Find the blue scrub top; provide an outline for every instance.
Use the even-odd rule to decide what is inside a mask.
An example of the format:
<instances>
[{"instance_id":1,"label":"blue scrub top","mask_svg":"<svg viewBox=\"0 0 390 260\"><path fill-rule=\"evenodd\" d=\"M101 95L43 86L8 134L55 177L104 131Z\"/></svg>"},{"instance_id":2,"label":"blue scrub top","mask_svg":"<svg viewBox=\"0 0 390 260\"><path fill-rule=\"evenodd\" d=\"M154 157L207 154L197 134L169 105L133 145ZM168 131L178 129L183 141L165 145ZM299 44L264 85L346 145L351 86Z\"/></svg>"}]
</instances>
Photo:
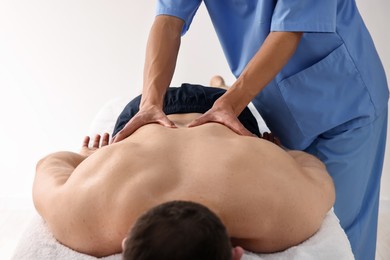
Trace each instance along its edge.
<instances>
[{"instance_id":1,"label":"blue scrub top","mask_svg":"<svg viewBox=\"0 0 390 260\"><path fill-rule=\"evenodd\" d=\"M305 149L319 135L336 127L340 131L369 124L387 108L388 93L387 82L384 70L370 35L359 13L354 0L327 0L323 1L303 0L203 0L208 11L232 72L237 78L250 60L258 50L271 31L294 31L305 32L295 53L288 63L275 78L253 101L269 127L281 140L284 145L291 149ZM157 15L161 14L175 16L184 20L183 35L187 32L202 0L158 0Z\"/></svg>"}]
</instances>

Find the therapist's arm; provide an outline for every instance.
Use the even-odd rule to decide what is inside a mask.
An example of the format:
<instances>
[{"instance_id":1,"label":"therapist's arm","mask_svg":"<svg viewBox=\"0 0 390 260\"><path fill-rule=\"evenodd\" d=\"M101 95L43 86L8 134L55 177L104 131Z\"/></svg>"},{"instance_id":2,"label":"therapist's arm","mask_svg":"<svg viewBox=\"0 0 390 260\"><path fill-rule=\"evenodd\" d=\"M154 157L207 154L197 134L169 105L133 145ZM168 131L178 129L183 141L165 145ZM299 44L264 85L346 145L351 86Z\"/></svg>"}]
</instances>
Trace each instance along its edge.
<instances>
[{"instance_id":1,"label":"therapist's arm","mask_svg":"<svg viewBox=\"0 0 390 260\"><path fill-rule=\"evenodd\" d=\"M151 123L158 123L167 127L175 127L174 123L169 120L163 111L163 102L165 94L171 82L174 73L181 40L181 34L184 23L184 21L178 18L171 16L161 15L156 17L151 29L148 40L145 59L143 85L142 95L139 112L132 118L118 134L114 137L113 142L118 142L126 138L143 125Z\"/></svg>"},{"instance_id":2,"label":"therapist's arm","mask_svg":"<svg viewBox=\"0 0 390 260\"><path fill-rule=\"evenodd\" d=\"M211 121L221 123L227 126L237 133L243 135L250 135L238 120L237 117L256 95L278 74L287 63L294 53L299 43L302 36L302 32L271 32L261 47L245 68L238 79L228 90L228 91L217 100L212 108L202 116L192 122L189 126L197 126Z\"/></svg>"},{"instance_id":3,"label":"therapist's arm","mask_svg":"<svg viewBox=\"0 0 390 260\"><path fill-rule=\"evenodd\" d=\"M144 70L144 80L142 96L140 108L146 108L152 106L163 107L163 98L169 85L170 85L174 72L181 41L181 33L184 23L185 22L177 17L161 15L156 17L151 29L147 45Z\"/></svg>"}]
</instances>

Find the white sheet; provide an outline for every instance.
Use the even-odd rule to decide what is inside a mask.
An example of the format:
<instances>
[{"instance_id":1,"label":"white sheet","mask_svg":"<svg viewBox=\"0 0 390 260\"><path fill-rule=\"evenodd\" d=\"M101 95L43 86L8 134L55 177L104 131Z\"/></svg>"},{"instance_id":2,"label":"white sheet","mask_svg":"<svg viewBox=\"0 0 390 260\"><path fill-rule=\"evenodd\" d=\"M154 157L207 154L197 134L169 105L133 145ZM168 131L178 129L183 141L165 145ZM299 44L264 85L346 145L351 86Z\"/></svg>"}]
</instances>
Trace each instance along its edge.
<instances>
[{"instance_id":1,"label":"white sheet","mask_svg":"<svg viewBox=\"0 0 390 260\"><path fill-rule=\"evenodd\" d=\"M346 235L342 229L336 216L331 209L326 216L319 231L313 236L301 244L290 248L282 252L271 254L254 254L247 251L242 260L280 260L284 259L293 260L326 260L330 259L347 260L354 259L349 242ZM64 246L57 242L48 229L45 223L41 217L37 214L33 219L16 248L13 260L38 260L61 259L92 260L97 258L76 252ZM91 125L89 132L90 135L106 132L112 133L116 119L119 114L128 101L122 98L118 98L107 103L99 112ZM254 114L260 124L260 129L262 132L267 130L266 125L255 110ZM118 260L122 258L118 254L102 258L108 260ZM253 112L254 108L250 107Z\"/></svg>"}]
</instances>

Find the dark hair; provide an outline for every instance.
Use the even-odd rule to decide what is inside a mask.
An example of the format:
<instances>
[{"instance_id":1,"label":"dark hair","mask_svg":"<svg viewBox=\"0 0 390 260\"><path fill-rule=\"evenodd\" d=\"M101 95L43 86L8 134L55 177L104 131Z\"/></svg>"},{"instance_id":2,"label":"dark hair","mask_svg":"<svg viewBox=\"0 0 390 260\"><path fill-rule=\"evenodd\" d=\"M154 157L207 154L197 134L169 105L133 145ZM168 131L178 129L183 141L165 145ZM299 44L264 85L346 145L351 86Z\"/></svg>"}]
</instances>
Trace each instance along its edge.
<instances>
[{"instance_id":1,"label":"dark hair","mask_svg":"<svg viewBox=\"0 0 390 260\"><path fill-rule=\"evenodd\" d=\"M225 227L217 216L205 206L196 203L184 201L172 201L157 206L149 210L138 219L128 235L123 253L123 259L128 260L232 260L232 246Z\"/></svg>"}]
</instances>

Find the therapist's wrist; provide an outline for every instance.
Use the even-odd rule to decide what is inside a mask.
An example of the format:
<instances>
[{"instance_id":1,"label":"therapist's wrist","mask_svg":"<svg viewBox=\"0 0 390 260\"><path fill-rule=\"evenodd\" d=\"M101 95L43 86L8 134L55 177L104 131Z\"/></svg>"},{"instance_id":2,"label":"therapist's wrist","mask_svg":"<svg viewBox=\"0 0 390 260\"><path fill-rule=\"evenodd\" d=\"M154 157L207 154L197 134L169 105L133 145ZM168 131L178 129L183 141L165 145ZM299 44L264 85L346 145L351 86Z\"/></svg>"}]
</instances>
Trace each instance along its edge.
<instances>
[{"instance_id":1,"label":"therapist's wrist","mask_svg":"<svg viewBox=\"0 0 390 260\"><path fill-rule=\"evenodd\" d=\"M229 110L231 111L237 116L240 114L251 101L253 97L246 91L242 87L238 87L233 85L233 86L229 88L227 92L218 99L215 103L216 106L226 108L224 109Z\"/></svg>"},{"instance_id":2,"label":"therapist's wrist","mask_svg":"<svg viewBox=\"0 0 390 260\"><path fill-rule=\"evenodd\" d=\"M163 101L160 96L159 98L156 97L152 97L144 96L146 97L142 96L139 108L140 110L153 108L154 107L161 109L163 108Z\"/></svg>"},{"instance_id":3,"label":"therapist's wrist","mask_svg":"<svg viewBox=\"0 0 390 260\"><path fill-rule=\"evenodd\" d=\"M142 103L144 104L140 104L139 109L140 110L147 110L156 109L156 108L160 110L162 110L163 106L162 104L158 103Z\"/></svg>"},{"instance_id":4,"label":"therapist's wrist","mask_svg":"<svg viewBox=\"0 0 390 260\"><path fill-rule=\"evenodd\" d=\"M219 108L217 109L228 111L232 113L238 117L243 110L248 105L242 102L234 96L226 92L225 94L215 101L214 106L214 108Z\"/></svg>"},{"instance_id":5,"label":"therapist's wrist","mask_svg":"<svg viewBox=\"0 0 390 260\"><path fill-rule=\"evenodd\" d=\"M158 87L154 86L146 87L144 86L139 108L142 109L153 107L161 108L163 107L164 97L166 92L166 88Z\"/></svg>"}]
</instances>

